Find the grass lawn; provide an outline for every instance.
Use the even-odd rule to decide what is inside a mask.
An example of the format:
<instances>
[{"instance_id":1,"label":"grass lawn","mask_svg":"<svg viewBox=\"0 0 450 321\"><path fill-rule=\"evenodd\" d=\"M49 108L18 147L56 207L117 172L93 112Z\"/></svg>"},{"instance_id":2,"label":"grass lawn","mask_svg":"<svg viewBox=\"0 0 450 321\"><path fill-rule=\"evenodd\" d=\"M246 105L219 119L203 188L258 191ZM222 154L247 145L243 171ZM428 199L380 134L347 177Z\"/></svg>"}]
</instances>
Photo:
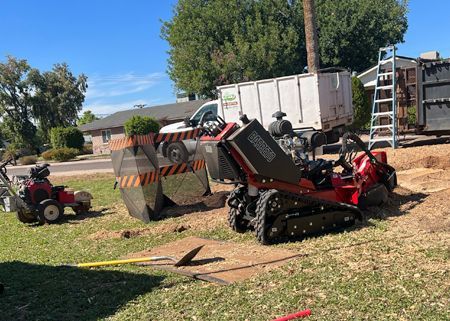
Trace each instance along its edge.
<instances>
[{"instance_id":1,"label":"grass lawn","mask_svg":"<svg viewBox=\"0 0 450 321\"><path fill-rule=\"evenodd\" d=\"M116 231L182 222L186 216L145 224L128 216L121 201L119 191L112 189L114 180L112 175L98 175L66 179L63 183L71 187L86 189L94 194L94 213L78 217L69 213L60 225L30 226L20 223L12 213L0 213L0 280L5 286L5 291L0 296L0 320L267 320L306 308L312 309L312 316L306 320L450 320L449 230L419 231L408 216L414 217L413 209L421 204L410 196L399 193L389 207L371 215L369 220L346 232L325 235L299 242L276 246L297 251L305 255L281 268L241 283L225 286L218 286L169 273L132 265L88 270L57 266L62 263L112 259L192 235L255 244L254 236L250 233L242 234L233 233L225 224L212 225L210 229L189 229L183 232L166 231L156 235L149 234L131 238L111 238L93 239L92 235L101 231ZM54 178L55 185L62 183L61 178Z\"/></svg>"}]
</instances>

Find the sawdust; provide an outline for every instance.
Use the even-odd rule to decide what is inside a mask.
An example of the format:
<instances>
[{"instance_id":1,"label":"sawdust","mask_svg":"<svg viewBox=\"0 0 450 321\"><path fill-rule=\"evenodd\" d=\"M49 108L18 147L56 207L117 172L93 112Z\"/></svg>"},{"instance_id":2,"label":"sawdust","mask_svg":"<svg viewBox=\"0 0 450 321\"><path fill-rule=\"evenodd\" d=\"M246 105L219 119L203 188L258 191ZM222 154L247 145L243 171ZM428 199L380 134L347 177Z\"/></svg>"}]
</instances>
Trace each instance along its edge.
<instances>
[{"instance_id":1,"label":"sawdust","mask_svg":"<svg viewBox=\"0 0 450 321\"><path fill-rule=\"evenodd\" d=\"M112 231L101 230L89 235L87 239L96 240L127 238L132 238L142 236L167 234L168 233L182 233L189 230L198 232L211 230L219 226L226 226L227 222L227 209L223 207L222 208L213 210L206 212L195 213L184 216L181 221L179 220L169 219L159 222L155 225L150 227Z\"/></svg>"},{"instance_id":2,"label":"sawdust","mask_svg":"<svg viewBox=\"0 0 450 321\"><path fill-rule=\"evenodd\" d=\"M401 171L397 173L398 181L400 185L412 191L416 192L420 192L429 193L436 192L450 188L450 169L444 170L445 169L423 168L414 168L407 170Z\"/></svg>"},{"instance_id":3,"label":"sawdust","mask_svg":"<svg viewBox=\"0 0 450 321\"><path fill-rule=\"evenodd\" d=\"M441 191L430 194L421 202L408 211L403 223L406 223L410 229L414 228L422 231L434 233L435 232L450 232L450 206L449 202L450 196L450 189L446 189Z\"/></svg>"},{"instance_id":4,"label":"sawdust","mask_svg":"<svg viewBox=\"0 0 450 321\"><path fill-rule=\"evenodd\" d=\"M450 168L450 144L438 144L434 145L413 147L394 149L396 150L388 149L384 149L387 153L388 159L388 163L394 167L398 171L406 170L414 168L423 168L446 169Z\"/></svg>"}]
</instances>

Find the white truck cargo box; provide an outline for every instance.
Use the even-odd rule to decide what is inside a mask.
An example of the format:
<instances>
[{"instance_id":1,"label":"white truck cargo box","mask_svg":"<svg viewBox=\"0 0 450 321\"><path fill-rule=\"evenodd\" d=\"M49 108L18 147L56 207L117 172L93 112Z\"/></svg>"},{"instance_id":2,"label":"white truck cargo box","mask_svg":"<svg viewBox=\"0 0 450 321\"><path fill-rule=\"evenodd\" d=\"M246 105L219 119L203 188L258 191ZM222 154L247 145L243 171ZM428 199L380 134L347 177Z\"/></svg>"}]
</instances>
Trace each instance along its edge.
<instances>
[{"instance_id":1,"label":"white truck cargo box","mask_svg":"<svg viewBox=\"0 0 450 321\"><path fill-rule=\"evenodd\" d=\"M286 119L290 121L294 128L313 128L329 134L336 134L342 130L344 126L352 124L353 118L351 77L349 72L344 72L309 74L303 74L263 80L221 86L217 87L219 100L218 114L223 116L226 122L237 121L240 115L245 114L251 119L256 117L266 129L273 120L272 114L279 110L287 114Z\"/></svg>"}]
</instances>

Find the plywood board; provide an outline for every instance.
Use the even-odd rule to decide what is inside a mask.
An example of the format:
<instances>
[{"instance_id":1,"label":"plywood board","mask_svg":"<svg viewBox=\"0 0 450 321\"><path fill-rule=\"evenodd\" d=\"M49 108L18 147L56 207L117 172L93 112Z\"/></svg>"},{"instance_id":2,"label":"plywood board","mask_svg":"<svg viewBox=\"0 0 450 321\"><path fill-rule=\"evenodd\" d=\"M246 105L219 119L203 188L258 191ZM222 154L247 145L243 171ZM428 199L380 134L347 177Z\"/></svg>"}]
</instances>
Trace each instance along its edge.
<instances>
[{"instance_id":1,"label":"plywood board","mask_svg":"<svg viewBox=\"0 0 450 321\"><path fill-rule=\"evenodd\" d=\"M193 237L189 237L141 252L130 254L129 257L138 257L167 255L179 258L192 249L203 244L204 246L189 266L176 268L168 262L155 262L143 263L146 265L162 269L221 284L227 284L242 281L277 268L285 264L291 260L302 256L303 255L289 250L255 244L247 244Z\"/></svg>"}]
</instances>

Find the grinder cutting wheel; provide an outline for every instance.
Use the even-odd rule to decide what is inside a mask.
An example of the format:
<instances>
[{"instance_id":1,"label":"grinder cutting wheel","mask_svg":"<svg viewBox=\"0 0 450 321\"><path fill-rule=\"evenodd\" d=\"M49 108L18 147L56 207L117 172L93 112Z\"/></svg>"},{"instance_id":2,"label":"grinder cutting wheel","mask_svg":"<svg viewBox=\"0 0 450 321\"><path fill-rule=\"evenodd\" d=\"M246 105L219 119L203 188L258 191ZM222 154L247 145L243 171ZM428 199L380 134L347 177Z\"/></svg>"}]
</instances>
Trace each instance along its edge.
<instances>
[{"instance_id":1,"label":"grinder cutting wheel","mask_svg":"<svg viewBox=\"0 0 450 321\"><path fill-rule=\"evenodd\" d=\"M244 232L249 229L254 230L259 241L264 244L268 244L301 238L308 235L353 225L356 219L362 219L361 208L379 205L387 200L388 194L396 185L396 174L394 168L388 165L385 152L370 152L356 134L348 133L343 136L343 144L338 161L332 161L315 158L315 151L327 142L322 133L315 131L296 131L288 121L282 119L285 114L275 113L277 120L269 126L270 135L257 120L249 120L244 114L241 118L242 126L235 123L226 123L218 116L217 121L199 122L206 134L201 140L201 148L209 173L213 180L220 183L231 183L236 185L228 200L229 212L229 224L236 232ZM354 145L364 152L356 156ZM341 172L335 171L335 167L343 167Z\"/></svg>"}]
</instances>

